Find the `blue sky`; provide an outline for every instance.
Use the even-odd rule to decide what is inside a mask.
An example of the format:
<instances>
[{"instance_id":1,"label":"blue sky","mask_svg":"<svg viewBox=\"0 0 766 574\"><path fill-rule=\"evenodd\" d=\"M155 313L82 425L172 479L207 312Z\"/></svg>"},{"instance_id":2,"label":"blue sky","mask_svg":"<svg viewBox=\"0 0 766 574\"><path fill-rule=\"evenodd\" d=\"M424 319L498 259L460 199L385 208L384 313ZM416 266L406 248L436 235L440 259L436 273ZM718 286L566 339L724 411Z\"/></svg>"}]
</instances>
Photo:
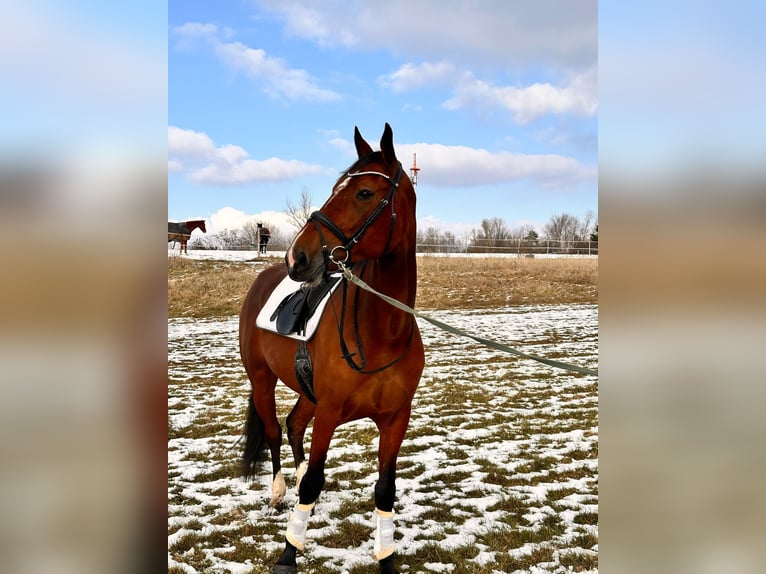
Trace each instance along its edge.
<instances>
[{"instance_id":1,"label":"blue sky","mask_svg":"<svg viewBox=\"0 0 766 574\"><path fill-rule=\"evenodd\" d=\"M355 125L376 148L386 121L392 125L398 157L409 168L415 152L419 168L418 217L421 226L453 231L461 237L489 217L502 217L511 228L530 224L540 229L553 213L569 212L579 217L597 208L597 2L523 2L389 1L384 12L373 2L247 1L201 2L172 0L168 11L168 219L206 218L209 231L238 226L251 218L268 221L287 233L293 230L281 220L287 199L296 201L305 190L317 206L324 202L338 174L355 159L352 140Z\"/></svg>"}]
</instances>

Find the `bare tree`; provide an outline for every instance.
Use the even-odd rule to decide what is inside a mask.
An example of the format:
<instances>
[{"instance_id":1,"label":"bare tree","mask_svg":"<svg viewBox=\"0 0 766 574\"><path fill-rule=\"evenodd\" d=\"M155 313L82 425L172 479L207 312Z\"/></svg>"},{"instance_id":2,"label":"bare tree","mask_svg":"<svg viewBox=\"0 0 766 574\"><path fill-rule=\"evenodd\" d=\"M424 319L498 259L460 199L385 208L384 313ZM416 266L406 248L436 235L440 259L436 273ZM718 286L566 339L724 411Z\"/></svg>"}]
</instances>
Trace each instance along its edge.
<instances>
[{"instance_id":1,"label":"bare tree","mask_svg":"<svg viewBox=\"0 0 766 574\"><path fill-rule=\"evenodd\" d=\"M490 247L504 246L511 237L511 232L502 218L496 217L482 220L480 230L473 229L473 236L474 244L479 246Z\"/></svg>"},{"instance_id":2,"label":"bare tree","mask_svg":"<svg viewBox=\"0 0 766 574\"><path fill-rule=\"evenodd\" d=\"M300 230L308 220L313 210L312 205L312 199L310 194L307 189L304 188L301 192L301 197L298 204L293 203L289 198L286 201L284 211L288 217L290 224Z\"/></svg>"},{"instance_id":3,"label":"bare tree","mask_svg":"<svg viewBox=\"0 0 766 574\"><path fill-rule=\"evenodd\" d=\"M220 249L224 250L241 248L245 246L247 241L242 232L242 229L236 229L226 228L204 239L207 248L212 249Z\"/></svg>"},{"instance_id":4,"label":"bare tree","mask_svg":"<svg viewBox=\"0 0 766 574\"><path fill-rule=\"evenodd\" d=\"M447 247L449 251L453 251L457 245L457 240L455 234L449 231L445 231L443 237L444 243Z\"/></svg>"},{"instance_id":5,"label":"bare tree","mask_svg":"<svg viewBox=\"0 0 766 574\"><path fill-rule=\"evenodd\" d=\"M593 226L595 221L597 221L597 217L594 211L589 209L585 214L582 219L581 224L578 240L583 241L588 241Z\"/></svg>"},{"instance_id":6,"label":"bare tree","mask_svg":"<svg viewBox=\"0 0 766 574\"><path fill-rule=\"evenodd\" d=\"M554 214L544 226L544 232L547 239L554 241L574 241L578 239L579 233L581 228L581 224L578 218L568 213Z\"/></svg>"}]
</instances>

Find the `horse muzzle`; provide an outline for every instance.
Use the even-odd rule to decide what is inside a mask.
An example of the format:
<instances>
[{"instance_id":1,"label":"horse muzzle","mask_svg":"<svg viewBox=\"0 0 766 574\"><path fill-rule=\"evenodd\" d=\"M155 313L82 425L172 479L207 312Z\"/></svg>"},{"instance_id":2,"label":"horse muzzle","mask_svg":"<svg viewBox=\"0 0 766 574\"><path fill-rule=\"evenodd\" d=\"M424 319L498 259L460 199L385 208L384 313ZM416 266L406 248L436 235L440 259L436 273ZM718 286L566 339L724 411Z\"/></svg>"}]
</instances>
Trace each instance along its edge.
<instances>
[{"instance_id":1,"label":"horse muzzle","mask_svg":"<svg viewBox=\"0 0 766 574\"><path fill-rule=\"evenodd\" d=\"M324 259L321 252L311 257L303 248L292 246L287 252L285 258L288 274L292 280L304 283L315 284L319 283L325 272L325 266Z\"/></svg>"}]
</instances>

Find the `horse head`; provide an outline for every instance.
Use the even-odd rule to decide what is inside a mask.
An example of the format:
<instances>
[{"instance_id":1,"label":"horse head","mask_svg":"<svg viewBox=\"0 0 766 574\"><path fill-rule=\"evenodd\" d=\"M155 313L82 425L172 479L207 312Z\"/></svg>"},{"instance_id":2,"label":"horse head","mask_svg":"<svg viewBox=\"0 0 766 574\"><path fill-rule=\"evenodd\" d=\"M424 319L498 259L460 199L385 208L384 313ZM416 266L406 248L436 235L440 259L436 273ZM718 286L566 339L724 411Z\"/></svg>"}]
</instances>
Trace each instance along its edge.
<instances>
[{"instance_id":1,"label":"horse head","mask_svg":"<svg viewBox=\"0 0 766 574\"><path fill-rule=\"evenodd\" d=\"M416 228L415 217L415 193L411 182L395 154L392 128L387 122L380 143L380 151L374 151L355 127L354 140L358 158L340 177L334 185L330 197L318 211L313 212L288 249L285 257L289 275L293 280L311 283L318 283L324 275L338 269L340 265L349 266L360 261L381 259L405 248L414 248Z\"/></svg>"}]
</instances>

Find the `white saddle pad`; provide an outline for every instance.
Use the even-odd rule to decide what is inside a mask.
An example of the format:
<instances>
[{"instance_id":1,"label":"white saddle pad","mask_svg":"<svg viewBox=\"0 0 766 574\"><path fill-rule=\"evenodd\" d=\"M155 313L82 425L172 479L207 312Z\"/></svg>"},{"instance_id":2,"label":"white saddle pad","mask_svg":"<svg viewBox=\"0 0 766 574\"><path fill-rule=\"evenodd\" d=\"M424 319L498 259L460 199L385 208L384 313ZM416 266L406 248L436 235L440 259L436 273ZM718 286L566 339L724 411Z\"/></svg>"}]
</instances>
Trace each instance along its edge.
<instances>
[{"instance_id":1,"label":"white saddle pad","mask_svg":"<svg viewBox=\"0 0 766 574\"><path fill-rule=\"evenodd\" d=\"M284 335L277 331L276 316L273 321L271 318L279 305L286 297L299 290L302 283L294 281L287 275L277 286L273 291L264 306L259 313L256 319L256 326L264 330L268 331L300 341L309 341L315 333L318 326L327 303L330 298L342 281L337 281L319 303L315 311L307 322L305 333L302 334L292 333ZM332 277L341 276L340 272L331 275Z\"/></svg>"}]
</instances>

